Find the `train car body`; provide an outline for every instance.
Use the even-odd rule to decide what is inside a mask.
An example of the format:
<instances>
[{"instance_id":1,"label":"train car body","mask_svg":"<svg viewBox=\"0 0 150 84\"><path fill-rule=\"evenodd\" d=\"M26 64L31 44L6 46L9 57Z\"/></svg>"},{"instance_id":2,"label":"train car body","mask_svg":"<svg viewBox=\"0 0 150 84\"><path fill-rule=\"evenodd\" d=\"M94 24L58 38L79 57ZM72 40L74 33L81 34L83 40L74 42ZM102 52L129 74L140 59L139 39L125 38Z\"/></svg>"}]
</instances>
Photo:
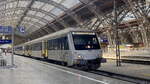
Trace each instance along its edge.
<instances>
[{"instance_id":1,"label":"train car body","mask_svg":"<svg viewBox=\"0 0 150 84\"><path fill-rule=\"evenodd\" d=\"M75 28L68 28L63 30L62 30L52 34L47 35L43 37L30 41L20 45L15 46L15 53L17 54L31 56L48 59L50 59L62 62L63 65L72 66L82 67L85 68L96 69L100 67L101 63L102 55L102 51L99 44L96 33L95 33L92 31L83 29Z\"/></svg>"}]
</instances>

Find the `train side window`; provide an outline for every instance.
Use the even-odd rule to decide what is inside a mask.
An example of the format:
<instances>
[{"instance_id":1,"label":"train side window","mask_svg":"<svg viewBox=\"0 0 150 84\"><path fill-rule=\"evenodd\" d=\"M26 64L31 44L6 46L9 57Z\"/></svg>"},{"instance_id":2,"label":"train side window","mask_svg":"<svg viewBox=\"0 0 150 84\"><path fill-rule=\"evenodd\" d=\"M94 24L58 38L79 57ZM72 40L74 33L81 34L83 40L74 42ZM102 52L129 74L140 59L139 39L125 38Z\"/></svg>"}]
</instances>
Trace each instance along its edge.
<instances>
[{"instance_id":1,"label":"train side window","mask_svg":"<svg viewBox=\"0 0 150 84\"><path fill-rule=\"evenodd\" d=\"M51 50L57 50L57 43L56 39L53 39L52 42L53 49Z\"/></svg>"},{"instance_id":2,"label":"train side window","mask_svg":"<svg viewBox=\"0 0 150 84\"><path fill-rule=\"evenodd\" d=\"M48 50L52 50L52 40L49 40L48 43Z\"/></svg>"},{"instance_id":3,"label":"train side window","mask_svg":"<svg viewBox=\"0 0 150 84\"><path fill-rule=\"evenodd\" d=\"M54 50L54 40L51 40L51 50Z\"/></svg>"},{"instance_id":4,"label":"train side window","mask_svg":"<svg viewBox=\"0 0 150 84\"><path fill-rule=\"evenodd\" d=\"M57 43L58 41L58 50L62 50L62 38L58 38L57 41L58 39Z\"/></svg>"},{"instance_id":5,"label":"train side window","mask_svg":"<svg viewBox=\"0 0 150 84\"><path fill-rule=\"evenodd\" d=\"M34 50L34 45L33 44L29 45L31 46L31 50Z\"/></svg>"},{"instance_id":6,"label":"train side window","mask_svg":"<svg viewBox=\"0 0 150 84\"><path fill-rule=\"evenodd\" d=\"M15 51L18 51L23 50L23 47L17 47L16 46Z\"/></svg>"},{"instance_id":7,"label":"train side window","mask_svg":"<svg viewBox=\"0 0 150 84\"><path fill-rule=\"evenodd\" d=\"M59 37L61 38L52 39L48 41L48 49L51 50L69 50L68 41L67 37Z\"/></svg>"},{"instance_id":8,"label":"train side window","mask_svg":"<svg viewBox=\"0 0 150 84\"><path fill-rule=\"evenodd\" d=\"M48 43L48 49L50 50L54 50L55 45L54 42L55 44L54 39L51 40L49 40Z\"/></svg>"},{"instance_id":9,"label":"train side window","mask_svg":"<svg viewBox=\"0 0 150 84\"><path fill-rule=\"evenodd\" d=\"M55 41L55 50L58 50L58 40L57 39L53 40Z\"/></svg>"},{"instance_id":10,"label":"train side window","mask_svg":"<svg viewBox=\"0 0 150 84\"><path fill-rule=\"evenodd\" d=\"M28 50L38 51L42 50L42 43L40 42L41 43L36 43L29 46L28 45Z\"/></svg>"},{"instance_id":11,"label":"train side window","mask_svg":"<svg viewBox=\"0 0 150 84\"><path fill-rule=\"evenodd\" d=\"M63 37L61 40L62 50L65 50L65 44L64 46L65 41Z\"/></svg>"},{"instance_id":12,"label":"train side window","mask_svg":"<svg viewBox=\"0 0 150 84\"><path fill-rule=\"evenodd\" d=\"M67 37L64 37L63 40L64 50L69 50L68 41Z\"/></svg>"}]
</instances>

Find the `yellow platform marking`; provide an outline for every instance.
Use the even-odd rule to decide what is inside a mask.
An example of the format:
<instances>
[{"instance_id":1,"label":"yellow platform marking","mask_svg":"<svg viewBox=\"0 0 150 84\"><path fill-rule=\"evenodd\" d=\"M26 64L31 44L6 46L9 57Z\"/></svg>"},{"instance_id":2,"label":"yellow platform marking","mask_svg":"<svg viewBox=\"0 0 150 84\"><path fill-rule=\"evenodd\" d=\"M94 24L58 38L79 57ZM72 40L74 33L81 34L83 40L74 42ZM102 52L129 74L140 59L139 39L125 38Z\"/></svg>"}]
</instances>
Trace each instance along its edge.
<instances>
[{"instance_id":1,"label":"yellow platform marking","mask_svg":"<svg viewBox=\"0 0 150 84\"><path fill-rule=\"evenodd\" d=\"M148 74L142 74L143 76L150 77L150 73Z\"/></svg>"}]
</instances>

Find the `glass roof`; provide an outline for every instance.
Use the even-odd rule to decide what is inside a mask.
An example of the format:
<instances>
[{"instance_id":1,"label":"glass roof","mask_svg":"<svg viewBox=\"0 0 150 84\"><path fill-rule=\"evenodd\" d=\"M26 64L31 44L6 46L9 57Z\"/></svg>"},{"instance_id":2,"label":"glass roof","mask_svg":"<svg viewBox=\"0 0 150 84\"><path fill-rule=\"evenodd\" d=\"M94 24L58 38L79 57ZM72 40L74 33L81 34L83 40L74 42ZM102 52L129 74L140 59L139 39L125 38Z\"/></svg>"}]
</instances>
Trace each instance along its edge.
<instances>
[{"instance_id":1,"label":"glass roof","mask_svg":"<svg viewBox=\"0 0 150 84\"><path fill-rule=\"evenodd\" d=\"M129 13L128 12L122 22L130 21L131 20L135 20L136 18L134 14L130 12Z\"/></svg>"},{"instance_id":2,"label":"glass roof","mask_svg":"<svg viewBox=\"0 0 150 84\"><path fill-rule=\"evenodd\" d=\"M45 26L46 24L60 16L63 13L65 13L65 11L73 7L78 4L80 4L80 1L78 0L0 0L0 25L5 26L12 26L14 27L21 26L25 27L27 32L30 33L31 33L36 30Z\"/></svg>"}]
</instances>

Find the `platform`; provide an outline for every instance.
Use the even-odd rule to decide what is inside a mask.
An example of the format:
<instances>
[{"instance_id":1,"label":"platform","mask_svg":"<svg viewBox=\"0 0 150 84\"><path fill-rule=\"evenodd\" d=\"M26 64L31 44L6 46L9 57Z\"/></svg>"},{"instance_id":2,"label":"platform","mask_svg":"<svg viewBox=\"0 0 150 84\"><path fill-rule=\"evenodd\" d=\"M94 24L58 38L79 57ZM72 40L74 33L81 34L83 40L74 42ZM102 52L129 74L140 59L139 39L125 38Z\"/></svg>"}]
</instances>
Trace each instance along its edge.
<instances>
[{"instance_id":1,"label":"platform","mask_svg":"<svg viewBox=\"0 0 150 84\"><path fill-rule=\"evenodd\" d=\"M132 83L116 79L111 78L98 75L90 73L77 70L72 69L65 67L60 66L58 65L52 64L45 62L40 61L29 58L19 56L15 56L15 63L17 67L14 68L10 68L0 69L0 84L132 84Z\"/></svg>"},{"instance_id":2,"label":"platform","mask_svg":"<svg viewBox=\"0 0 150 84\"><path fill-rule=\"evenodd\" d=\"M107 60L107 63L103 63L101 67L98 69L101 70L111 72L124 75L135 77L142 78L150 80L150 66L149 65L135 64L125 63L121 63L122 66L118 67L116 65L116 61L114 60Z\"/></svg>"},{"instance_id":3,"label":"platform","mask_svg":"<svg viewBox=\"0 0 150 84\"><path fill-rule=\"evenodd\" d=\"M129 62L133 61L137 63L139 63L144 64L145 61L145 65L146 64L150 64L150 51L149 53L150 49L150 48L142 48L144 49L141 48L139 49L122 49L120 50L121 58L123 61L131 61ZM109 59L116 59L116 53L115 49L113 50L108 50L103 53L103 57Z\"/></svg>"}]
</instances>

